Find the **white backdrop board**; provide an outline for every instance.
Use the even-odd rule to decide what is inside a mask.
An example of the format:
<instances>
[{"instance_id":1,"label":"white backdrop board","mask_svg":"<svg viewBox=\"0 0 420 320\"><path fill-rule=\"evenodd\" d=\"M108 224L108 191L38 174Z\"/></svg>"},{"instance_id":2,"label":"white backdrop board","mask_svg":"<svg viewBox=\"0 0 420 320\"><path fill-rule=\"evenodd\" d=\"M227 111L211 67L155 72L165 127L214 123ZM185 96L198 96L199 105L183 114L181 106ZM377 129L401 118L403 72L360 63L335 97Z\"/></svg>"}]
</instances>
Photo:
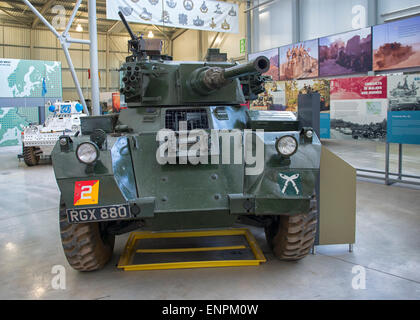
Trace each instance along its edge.
<instances>
[{"instance_id":1,"label":"white backdrop board","mask_svg":"<svg viewBox=\"0 0 420 320\"><path fill-rule=\"evenodd\" d=\"M127 21L146 24L152 24L162 26L222 32L239 33L239 28L238 5L229 2L225 2L208 0L107 0L107 19L114 20L121 20L117 12L122 11Z\"/></svg>"}]
</instances>

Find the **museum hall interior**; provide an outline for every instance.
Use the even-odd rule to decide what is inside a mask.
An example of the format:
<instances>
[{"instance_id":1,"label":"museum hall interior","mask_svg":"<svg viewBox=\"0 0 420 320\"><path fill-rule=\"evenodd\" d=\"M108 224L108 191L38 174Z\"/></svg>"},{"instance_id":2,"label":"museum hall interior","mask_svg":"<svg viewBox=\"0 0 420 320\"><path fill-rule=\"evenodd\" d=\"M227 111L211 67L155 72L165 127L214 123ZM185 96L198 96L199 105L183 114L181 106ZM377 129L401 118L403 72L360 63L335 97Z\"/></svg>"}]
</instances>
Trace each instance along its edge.
<instances>
[{"instance_id":1,"label":"museum hall interior","mask_svg":"<svg viewBox=\"0 0 420 320\"><path fill-rule=\"evenodd\" d=\"M420 0L5 0L1 0L0 11L0 300L148 300L139 309L150 308L151 319L212 318L237 315L266 319L278 308L268 300L420 300Z\"/></svg>"}]
</instances>

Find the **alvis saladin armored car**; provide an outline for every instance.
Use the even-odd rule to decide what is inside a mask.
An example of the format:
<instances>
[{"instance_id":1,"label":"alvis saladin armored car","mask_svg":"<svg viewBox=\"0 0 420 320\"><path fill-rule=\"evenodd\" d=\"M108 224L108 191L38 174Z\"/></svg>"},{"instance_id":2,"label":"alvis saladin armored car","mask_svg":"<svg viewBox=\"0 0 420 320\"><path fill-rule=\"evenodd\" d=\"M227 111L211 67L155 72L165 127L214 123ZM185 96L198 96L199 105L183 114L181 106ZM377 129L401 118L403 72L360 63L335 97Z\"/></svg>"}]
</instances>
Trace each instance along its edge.
<instances>
[{"instance_id":1,"label":"alvis saladin armored car","mask_svg":"<svg viewBox=\"0 0 420 320\"><path fill-rule=\"evenodd\" d=\"M30 125L26 127L22 133L22 156L27 166L34 166L38 164L41 157L47 157L51 156L52 151L60 136L64 133L69 136L73 136L80 131L81 117L88 116L83 111L83 106L78 102L73 102L69 101L61 102L55 102L57 103L47 105L50 113L44 124L38 125Z\"/></svg>"},{"instance_id":2,"label":"alvis saladin armored car","mask_svg":"<svg viewBox=\"0 0 420 320\"><path fill-rule=\"evenodd\" d=\"M135 37L122 16L132 38L129 42L133 54L123 66L125 86L120 91L125 95L128 108L117 115L95 116L82 119L82 134L77 137L62 136L53 151L53 165L61 196L59 213L62 243L69 263L75 270L88 271L101 269L112 256L115 236L141 228L147 230L176 230L230 227L239 219L265 228L267 241L278 258L286 260L298 260L307 255L313 244L316 231L317 213L314 194L315 182L319 172L321 145L311 128L298 129L299 122L290 113L249 111L243 104L246 98L255 99L257 94L263 92L261 74L269 70L269 60L262 56L242 66L226 62L173 62L170 58L145 50L145 40ZM245 132L252 137L253 154L262 157L262 163L250 165L243 161L218 162L224 153L224 141L217 145L218 132L239 132L240 139L233 142L225 148L231 151L232 159L235 150L243 147ZM210 156L200 149L208 163L191 163L185 156L201 138L212 151ZM171 140L179 143L179 148L175 150L161 148ZM170 154L169 163L162 162L159 155ZM206 141L205 135L191 136L192 131L209 133Z\"/></svg>"}]
</instances>

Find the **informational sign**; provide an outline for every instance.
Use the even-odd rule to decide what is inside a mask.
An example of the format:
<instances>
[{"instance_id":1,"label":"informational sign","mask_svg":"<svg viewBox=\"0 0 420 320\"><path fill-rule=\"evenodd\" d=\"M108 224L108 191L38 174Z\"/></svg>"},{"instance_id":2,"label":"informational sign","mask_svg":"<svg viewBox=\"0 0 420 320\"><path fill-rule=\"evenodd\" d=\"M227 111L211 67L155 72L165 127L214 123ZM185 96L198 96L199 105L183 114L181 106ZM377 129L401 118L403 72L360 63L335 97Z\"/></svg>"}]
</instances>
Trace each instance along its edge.
<instances>
[{"instance_id":1,"label":"informational sign","mask_svg":"<svg viewBox=\"0 0 420 320\"><path fill-rule=\"evenodd\" d=\"M319 76L325 76L342 75L358 73L365 73L372 70L372 40L371 27L340 34L324 37L319 39Z\"/></svg>"},{"instance_id":2,"label":"informational sign","mask_svg":"<svg viewBox=\"0 0 420 320\"><path fill-rule=\"evenodd\" d=\"M265 51L254 53L248 55L248 59L249 61L254 59L260 56L264 56L268 58L270 61L270 69L263 75L271 76L273 81L277 81L280 79L279 70L279 52L278 48L274 48L276 49L270 49Z\"/></svg>"},{"instance_id":3,"label":"informational sign","mask_svg":"<svg viewBox=\"0 0 420 320\"><path fill-rule=\"evenodd\" d=\"M373 76L371 77L361 77L334 79L330 81L331 117L331 138L336 139L384 140L386 136L388 100L387 99L387 76Z\"/></svg>"},{"instance_id":4,"label":"informational sign","mask_svg":"<svg viewBox=\"0 0 420 320\"><path fill-rule=\"evenodd\" d=\"M240 53L246 53L246 39L244 38L245 39L241 39L240 42Z\"/></svg>"},{"instance_id":5,"label":"informational sign","mask_svg":"<svg viewBox=\"0 0 420 320\"><path fill-rule=\"evenodd\" d=\"M162 26L222 32L239 33L239 10L238 5L230 2L226 2L209 0L146 0L107 0L106 8L107 12L107 19L114 20L121 20L117 12L121 11L129 22L158 25Z\"/></svg>"},{"instance_id":6,"label":"informational sign","mask_svg":"<svg viewBox=\"0 0 420 320\"><path fill-rule=\"evenodd\" d=\"M393 143L410 144L420 144L420 74L416 74L414 75L394 75L388 77L388 101L389 99L388 116L387 142Z\"/></svg>"},{"instance_id":7,"label":"informational sign","mask_svg":"<svg viewBox=\"0 0 420 320\"><path fill-rule=\"evenodd\" d=\"M420 16L410 18L406 19L379 25L373 27L373 68L375 71L407 68L420 66Z\"/></svg>"},{"instance_id":8,"label":"informational sign","mask_svg":"<svg viewBox=\"0 0 420 320\"><path fill-rule=\"evenodd\" d=\"M320 138L323 139L329 139L331 138L331 134L330 127L331 129L330 116L330 112L321 112L320 115Z\"/></svg>"},{"instance_id":9,"label":"informational sign","mask_svg":"<svg viewBox=\"0 0 420 320\"><path fill-rule=\"evenodd\" d=\"M293 44L279 48L280 56L280 80L287 80L307 78L314 78L319 75L318 68L318 40L316 39Z\"/></svg>"},{"instance_id":10,"label":"informational sign","mask_svg":"<svg viewBox=\"0 0 420 320\"><path fill-rule=\"evenodd\" d=\"M0 59L0 98L54 98L62 96L61 69L61 62L46 61L30 60Z\"/></svg>"}]
</instances>

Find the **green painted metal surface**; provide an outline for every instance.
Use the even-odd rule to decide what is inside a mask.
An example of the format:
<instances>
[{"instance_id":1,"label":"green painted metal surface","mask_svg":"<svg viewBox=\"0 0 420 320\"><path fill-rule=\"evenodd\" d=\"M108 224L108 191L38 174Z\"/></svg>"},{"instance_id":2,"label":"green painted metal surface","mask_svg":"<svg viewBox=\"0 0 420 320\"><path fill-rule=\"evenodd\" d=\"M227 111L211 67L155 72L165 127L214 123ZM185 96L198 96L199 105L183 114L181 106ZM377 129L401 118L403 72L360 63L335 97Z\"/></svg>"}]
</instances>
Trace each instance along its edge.
<instances>
[{"instance_id":1,"label":"green painted metal surface","mask_svg":"<svg viewBox=\"0 0 420 320\"><path fill-rule=\"evenodd\" d=\"M282 118L275 111L262 114L251 112L239 103L244 101L243 89L236 75L260 75L251 64L231 69L226 73L235 77L227 81L217 82L224 69L235 67L229 63L178 63L170 61L136 60L123 65L125 84L121 91L127 93L129 109L121 110L111 131L107 128L106 141L100 150L99 159L91 166L78 161L75 152L79 144L91 140L90 136L101 123L98 118L88 117L82 120L82 134L74 138L67 149L57 144L52 155L55 174L66 208L75 208L75 182L99 180L98 203L78 207L98 207L115 204L128 204L140 208L133 218L144 220L146 228L154 230L224 227L232 225L239 215L290 215L307 211L319 172L321 145L315 134L311 141L305 138L303 132L297 131L298 123L294 118ZM208 133L212 130L222 130L240 133L239 145L230 144L231 156L237 147L244 147L244 135L252 133L254 151L258 142L263 145L263 170L255 175L246 175L247 170L253 165L242 164L211 164L159 164L155 156L160 145L157 139L158 131L168 127L168 121L186 120L191 126L197 126L195 112L206 118L204 131ZM287 160L278 154L275 147L276 140L285 135L292 135L298 142L298 151ZM198 93L206 85L210 85L208 94ZM220 161L223 150L221 142L217 151ZM213 79L216 84L205 84L208 79ZM212 68L207 75L200 74ZM267 129L264 133L258 129ZM131 87L128 93L127 84Z\"/></svg>"}]
</instances>

